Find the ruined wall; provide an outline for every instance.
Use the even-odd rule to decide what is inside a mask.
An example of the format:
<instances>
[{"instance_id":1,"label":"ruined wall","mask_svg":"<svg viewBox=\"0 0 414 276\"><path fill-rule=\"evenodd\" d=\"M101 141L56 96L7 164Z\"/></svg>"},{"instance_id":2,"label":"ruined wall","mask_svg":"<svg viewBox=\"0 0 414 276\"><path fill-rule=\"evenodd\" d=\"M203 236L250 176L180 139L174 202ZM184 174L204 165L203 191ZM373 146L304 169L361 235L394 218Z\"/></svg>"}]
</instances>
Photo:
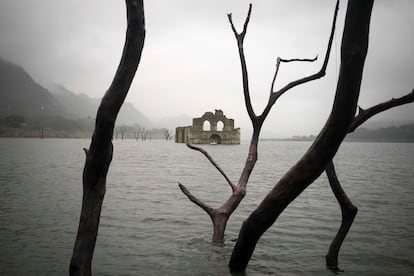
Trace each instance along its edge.
<instances>
[{"instance_id":1,"label":"ruined wall","mask_svg":"<svg viewBox=\"0 0 414 276\"><path fill-rule=\"evenodd\" d=\"M234 128L234 119L229 119L224 115L222 110L215 110L215 113L210 112L206 112L202 117L198 118L193 118L193 125L185 127L176 127L176 137L175 141L178 143L185 143L186 137L189 137L191 144L240 144L240 128Z\"/></svg>"}]
</instances>

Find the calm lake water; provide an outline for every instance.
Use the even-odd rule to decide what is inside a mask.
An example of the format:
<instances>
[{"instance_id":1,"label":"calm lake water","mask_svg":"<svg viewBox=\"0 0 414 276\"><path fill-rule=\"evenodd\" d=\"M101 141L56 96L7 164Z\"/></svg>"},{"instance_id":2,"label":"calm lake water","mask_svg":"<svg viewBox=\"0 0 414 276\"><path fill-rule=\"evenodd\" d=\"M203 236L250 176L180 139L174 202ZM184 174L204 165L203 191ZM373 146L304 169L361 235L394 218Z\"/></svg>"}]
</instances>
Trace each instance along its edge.
<instances>
[{"instance_id":1,"label":"calm lake water","mask_svg":"<svg viewBox=\"0 0 414 276\"><path fill-rule=\"evenodd\" d=\"M261 142L259 149L259 160L247 189L247 195L229 222L224 246L211 245L212 227L208 216L183 195L177 185L177 180L187 186L190 191L213 206L219 206L230 194L230 189L222 177L200 153L188 149L185 145L162 141L116 140L114 144L115 150L107 181L107 189L93 264L94 275L228 275L227 263L242 222L283 174L305 152L310 142ZM0 275L67 275L79 218L82 192L81 177L84 161L83 147L89 147L89 140L49 139L4 139L0 140ZM372 143L344 143L335 161L339 178L351 199L360 209L340 254L340 267L346 271L340 275L414 275L414 144ZM325 268L324 257L340 223L340 210L329 187L326 176L322 176L288 207L276 223L260 240L247 271L247 275L335 275ZM233 180L237 180L247 154L247 144L230 146L204 146Z\"/></svg>"}]
</instances>

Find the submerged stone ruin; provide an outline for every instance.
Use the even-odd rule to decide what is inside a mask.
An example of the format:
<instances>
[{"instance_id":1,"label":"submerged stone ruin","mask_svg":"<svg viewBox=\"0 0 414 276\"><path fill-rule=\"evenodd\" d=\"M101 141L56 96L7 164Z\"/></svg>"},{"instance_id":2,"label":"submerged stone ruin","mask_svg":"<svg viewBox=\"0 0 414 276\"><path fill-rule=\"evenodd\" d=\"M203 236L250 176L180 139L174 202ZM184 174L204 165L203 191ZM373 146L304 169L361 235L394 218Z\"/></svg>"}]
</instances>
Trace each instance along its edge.
<instances>
[{"instance_id":1,"label":"submerged stone ruin","mask_svg":"<svg viewBox=\"0 0 414 276\"><path fill-rule=\"evenodd\" d=\"M228 118L224 115L222 110L215 110L215 113L209 112L205 112L203 116L198 118L193 118L193 122L192 126L176 127L175 142L177 143L185 143L187 136L191 144L240 144L240 128L234 128L234 120Z\"/></svg>"}]
</instances>

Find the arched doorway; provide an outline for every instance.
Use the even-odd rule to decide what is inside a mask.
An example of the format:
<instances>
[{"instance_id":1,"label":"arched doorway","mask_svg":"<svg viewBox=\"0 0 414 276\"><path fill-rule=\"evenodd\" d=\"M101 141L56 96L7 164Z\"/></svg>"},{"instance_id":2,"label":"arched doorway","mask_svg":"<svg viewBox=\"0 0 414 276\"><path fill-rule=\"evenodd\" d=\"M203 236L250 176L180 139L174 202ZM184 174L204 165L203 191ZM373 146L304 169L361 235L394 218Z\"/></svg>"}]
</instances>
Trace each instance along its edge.
<instances>
[{"instance_id":1,"label":"arched doorway","mask_svg":"<svg viewBox=\"0 0 414 276\"><path fill-rule=\"evenodd\" d=\"M221 137L217 134L212 134L214 135L210 136L209 142L211 143L209 144L221 144Z\"/></svg>"}]
</instances>

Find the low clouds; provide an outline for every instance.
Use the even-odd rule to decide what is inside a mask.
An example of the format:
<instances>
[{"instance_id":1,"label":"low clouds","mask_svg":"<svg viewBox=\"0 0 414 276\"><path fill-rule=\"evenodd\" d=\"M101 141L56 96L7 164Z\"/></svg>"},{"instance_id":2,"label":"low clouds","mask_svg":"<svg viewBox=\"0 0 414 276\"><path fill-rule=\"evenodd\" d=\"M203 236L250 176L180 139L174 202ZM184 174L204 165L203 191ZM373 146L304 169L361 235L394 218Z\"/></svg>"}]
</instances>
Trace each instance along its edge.
<instances>
[{"instance_id":1,"label":"low clouds","mask_svg":"<svg viewBox=\"0 0 414 276\"><path fill-rule=\"evenodd\" d=\"M240 66L235 39L231 31L226 14L231 11L237 28L241 29L250 1L198 1L186 0L174 1L152 0L145 2L147 37L140 66L128 98L134 105L149 117L174 116L185 113L191 116L199 116L205 111L221 107L229 117L236 118L236 125L249 126L242 98ZM41 84L59 83L76 92L83 92L93 96L101 96L111 81L121 54L125 32L125 9L123 1L103 0L82 1L78 0L22 0L20 1L0 1L0 56L21 65ZM253 0L253 9L245 45L253 102L258 114L267 100L276 57L311 57L317 54L323 58L329 33L335 1L275 1ZM411 13L414 9L414 0L389 1L380 0L374 5L369 53L361 93L361 103L366 106L409 92L414 86L412 75L414 68L414 60L411 53L414 46L413 32L414 20ZM316 133L323 124L330 110L339 63L339 49L346 4L343 0L338 21L336 44L331 56L327 77L291 91L276 104L265 126L270 130L285 135ZM281 68L280 84L302 76L303 64L285 65ZM410 106L384 117L383 120L414 118L414 108ZM319 62L305 67L306 72L314 72L321 66Z\"/></svg>"}]
</instances>

